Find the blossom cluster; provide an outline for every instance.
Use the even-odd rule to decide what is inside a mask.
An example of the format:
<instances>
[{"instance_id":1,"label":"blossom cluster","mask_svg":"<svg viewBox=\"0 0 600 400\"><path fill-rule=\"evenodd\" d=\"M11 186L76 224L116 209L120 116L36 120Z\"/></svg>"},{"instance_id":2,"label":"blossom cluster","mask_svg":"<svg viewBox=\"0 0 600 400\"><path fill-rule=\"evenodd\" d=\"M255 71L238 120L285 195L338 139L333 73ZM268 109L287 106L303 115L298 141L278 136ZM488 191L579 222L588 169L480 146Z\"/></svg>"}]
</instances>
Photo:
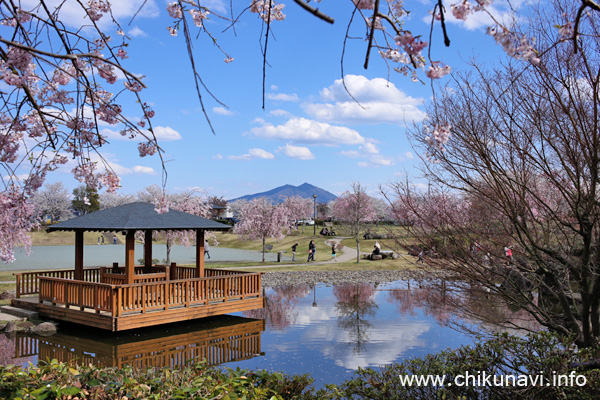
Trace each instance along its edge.
<instances>
[{"instance_id":1,"label":"blossom cluster","mask_svg":"<svg viewBox=\"0 0 600 400\"><path fill-rule=\"evenodd\" d=\"M451 67L446 65L441 67L439 62L432 62L430 66L426 72L425 73L428 78L433 79L438 79L446 75L451 72Z\"/></svg>"},{"instance_id":2,"label":"blossom cluster","mask_svg":"<svg viewBox=\"0 0 600 400\"><path fill-rule=\"evenodd\" d=\"M501 45L504 50L509 56L536 64L540 63L540 59L530 40L524 36L519 36L516 34L503 27L497 26L487 28L487 34L493 37L497 43Z\"/></svg>"},{"instance_id":3,"label":"blossom cluster","mask_svg":"<svg viewBox=\"0 0 600 400\"><path fill-rule=\"evenodd\" d=\"M430 134L425 137L425 142L431 147L431 151L427 154L427 158L431 161L436 162L438 161L432 155L436 152L445 152L445 145L450 138L451 134L451 125L447 124L437 124L432 127L426 127L426 129Z\"/></svg>"},{"instance_id":4,"label":"blossom cluster","mask_svg":"<svg viewBox=\"0 0 600 400\"><path fill-rule=\"evenodd\" d=\"M282 11L285 6L284 4L277 3L272 0L252 0L250 7L250 11L258 14L261 19L266 22L278 21L282 21L286 18Z\"/></svg>"}]
</instances>

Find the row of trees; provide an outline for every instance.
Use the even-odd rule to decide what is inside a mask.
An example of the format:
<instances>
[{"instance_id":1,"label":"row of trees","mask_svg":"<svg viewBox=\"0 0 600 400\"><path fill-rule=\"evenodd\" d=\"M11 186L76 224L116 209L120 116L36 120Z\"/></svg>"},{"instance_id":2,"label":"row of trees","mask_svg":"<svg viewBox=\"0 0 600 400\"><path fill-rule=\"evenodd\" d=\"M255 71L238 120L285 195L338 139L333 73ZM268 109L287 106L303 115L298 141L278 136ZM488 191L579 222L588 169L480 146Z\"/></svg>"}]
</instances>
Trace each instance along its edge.
<instances>
[{"instance_id":1,"label":"row of trees","mask_svg":"<svg viewBox=\"0 0 600 400\"><path fill-rule=\"evenodd\" d=\"M520 26L522 36L535 38L540 60L534 64L509 60L491 69L474 62L469 73L455 73L447 87L440 87L428 111L430 119L425 126L415 126L411 133L413 142L429 160L423 163L424 174L433 185L430 193L419 193L408 181L392 184L385 190L398 216L412 221L412 236L433 252L429 264L453 273L463 282L469 282L515 306L523 308L542 325L553 331L572 336L579 346L590 346L600 338L600 22L597 14L581 12L584 8L574 2L555 0L532 11L528 23ZM547 29L551 22L560 25L574 19L580 19L577 40L561 40L561 33ZM512 256L502 250L511 247Z\"/></svg>"}]
</instances>

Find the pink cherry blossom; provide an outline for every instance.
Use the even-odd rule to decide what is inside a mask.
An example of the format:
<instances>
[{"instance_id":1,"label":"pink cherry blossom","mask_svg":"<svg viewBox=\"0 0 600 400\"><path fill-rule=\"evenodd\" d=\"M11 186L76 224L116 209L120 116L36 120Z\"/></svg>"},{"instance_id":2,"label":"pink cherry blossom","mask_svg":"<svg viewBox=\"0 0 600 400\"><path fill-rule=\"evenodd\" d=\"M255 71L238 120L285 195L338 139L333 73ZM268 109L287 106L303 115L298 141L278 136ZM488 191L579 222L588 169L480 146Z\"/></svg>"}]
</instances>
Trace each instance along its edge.
<instances>
[{"instance_id":1,"label":"pink cherry blossom","mask_svg":"<svg viewBox=\"0 0 600 400\"><path fill-rule=\"evenodd\" d=\"M446 75L451 72L451 67L446 65L442 67L439 62L432 62L431 65L425 73L428 78L433 79L438 79Z\"/></svg>"},{"instance_id":2,"label":"pink cherry blossom","mask_svg":"<svg viewBox=\"0 0 600 400\"><path fill-rule=\"evenodd\" d=\"M157 149L156 145L152 143L148 142L149 143L139 143L138 146L139 153L140 157L144 157L148 155L152 156L156 153Z\"/></svg>"},{"instance_id":3,"label":"pink cherry blossom","mask_svg":"<svg viewBox=\"0 0 600 400\"><path fill-rule=\"evenodd\" d=\"M135 81L130 81L132 82L126 81L125 80L124 85L128 90L129 90L133 92L140 92L143 88L143 87L139 82Z\"/></svg>"},{"instance_id":4,"label":"pink cherry blossom","mask_svg":"<svg viewBox=\"0 0 600 400\"><path fill-rule=\"evenodd\" d=\"M204 10L200 10L193 9L189 10L189 12L192 16L195 26L199 27L203 27L204 21L204 20L208 18L209 12L210 11Z\"/></svg>"},{"instance_id":5,"label":"pink cherry blossom","mask_svg":"<svg viewBox=\"0 0 600 400\"><path fill-rule=\"evenodd\" d=\"M281 13L285 5L276 3L274 0L252 0L250 7L250 11L258 14L262 20L266 22L277 21L283 21L285 18L285 14Z\"/></svg>"},{"instance_id":6,"label":"pink cherry blossom","mask_svg":"<svg viewBox=\"0 0 600 400\"><path fill-rule=\"evenodd\" d=\"M125 50L121 49L119 49L117 54L117 58L118 57L123 60L127 58L128 58L127 53Z\"/></svg>"},{"instance_id":7,"label":"pink cherry blossom","mask_svg":"<svg viewBox=\"0 0 600 400\"><path fill-rule=\"evenodd\" d=\"M170 16L175 19L180 19L183 17L183 13L181 8L177 2L172 2L167 5L167 10Z\"/></svg>"},{"instance_id":8,"label":"pink cherry blossom","mask_svg":"<svg viewBox=\"0 0 600 400\"><path fill-rule=\"evenodd\" d=\"M358 9L369 9L369 10L374 8L374 0L353 0L353 1L355 5Z\"/></svg>"},{"instance_id":9,"label":"pink cherry blossom","mask_svg":"<svg viewBox=\"0 0 600 400\"><path fill-rule=\"evenodd\" d=\"M460 2L455 4L451 4L451 11L454 17L460 20L466 20L468 16L473 12L471 4L468 0L464 0Z\"/></svg>"},{"instance_id":10,"label":"pink cherry blossom","mask_svg":"<svg viewBox=\"0 0 600 400\"><path fill-rule=\"evenodd\" d=\"M97 21L101 19L104 13L110 12L110 3L106 0L88 0L88 6L87 11L88 15L92 21Z\"/></svg>"}]
</instances>

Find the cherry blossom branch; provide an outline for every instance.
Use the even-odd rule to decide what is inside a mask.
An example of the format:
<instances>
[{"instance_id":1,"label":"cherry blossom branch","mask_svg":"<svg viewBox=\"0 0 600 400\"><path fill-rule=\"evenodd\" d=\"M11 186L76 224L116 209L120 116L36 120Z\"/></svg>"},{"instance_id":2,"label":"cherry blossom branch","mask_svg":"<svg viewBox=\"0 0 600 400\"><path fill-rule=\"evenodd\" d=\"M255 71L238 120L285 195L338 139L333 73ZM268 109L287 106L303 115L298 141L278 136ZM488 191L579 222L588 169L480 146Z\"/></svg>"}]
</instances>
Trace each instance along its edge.
<instances>
[{"instance_id":1,"label":"cherry blossom branch","mask_svg":"<svg viewBox=\"0 0 600 400\"><path fill-rule=\"evenodd\" d=\"M364 70L368 69L371 48L372 48L375 30L376 22L377 15L379 14L379 1L381 0L375 0L373 14L370 28L368 45L364 64Z\"/></svg>"},{"instance_id":2,"label":"cherry blossom branch","mask_svg":"<svg viewBox=\"0 0 600 400\"><path fill-rule=\"evenodd\" d=\"M125 75L139 83L144 89L146 86L139 77L136 76L127 70L118 63L94 53L66 54L51 53L40 49L24 45L20 43L8 40L0 37L0 42L26 51L30 53L33 53L58 59L75 61L84 58L89 58L96 59L116 67L124 73Z\"/></svg>"},{"instance_id":3,"label":"cherry blossom branch","mask_svg":"<svg viewBox=\"0 0 600 400\"><path fill-rule=\"evenodd\" d=\"M440 13L440 18L441 26L444 37L444 43L446 47L450 47L450 42L449 38L447 34L447 31L445 23L444 10L443 2L442 0L438 0L437 8L438 6Z\"/></svg>"},{"instance_id":4,"label":"cherry blossom branch","mask_svg":"<svg viewBox=\"0 0 600 400\"><path fill-rule=\"evenodd\" d=\"M294 0L294 2L307 11L312 14L328 23L333 24L335 19L325 14L318 10L318 8L314 8L309 5L305 2L301 0Z\"/></svg>"},{"instance_id":5,"label":"cherry blossom branch","mask_svg":"<svg viewBox=\"0 0 600 400\"><path fill-rule=\"evenodd\" d=\"M262 109L265 110L266 82L266 77L267 51L270 28L271 19L272 1L270 0L269 1L267 17L266 26L267 24L267 29L265 35L265 41L263 55L262 81Z\"/></svg>"}]
</instances>

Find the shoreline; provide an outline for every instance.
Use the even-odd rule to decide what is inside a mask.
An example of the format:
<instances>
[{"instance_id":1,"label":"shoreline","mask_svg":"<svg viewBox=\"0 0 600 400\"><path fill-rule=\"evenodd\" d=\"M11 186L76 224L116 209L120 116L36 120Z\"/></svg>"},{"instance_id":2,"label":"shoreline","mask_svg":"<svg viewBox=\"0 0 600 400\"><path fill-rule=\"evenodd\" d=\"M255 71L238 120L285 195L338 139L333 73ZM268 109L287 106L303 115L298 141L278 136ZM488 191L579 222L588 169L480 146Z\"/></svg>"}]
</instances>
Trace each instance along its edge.
<instances>
[{"instance_id":1,"label":"shoreline","mask_svg":"<svg viewBox=\"0 0 600 400\"><path fill-rule=\"evenodd\" d=\"M382 270L360 271L290 271L284 272L272 271L264 272L261 279L262 288L271 288L280 286L315 285L319 283L327 285L357 284L366 283L371 283L375 284L406 280L424 281L436 277L440 277L444 274L433 274L432 271L416 270Z\"/></svg>"}]
</instances>

